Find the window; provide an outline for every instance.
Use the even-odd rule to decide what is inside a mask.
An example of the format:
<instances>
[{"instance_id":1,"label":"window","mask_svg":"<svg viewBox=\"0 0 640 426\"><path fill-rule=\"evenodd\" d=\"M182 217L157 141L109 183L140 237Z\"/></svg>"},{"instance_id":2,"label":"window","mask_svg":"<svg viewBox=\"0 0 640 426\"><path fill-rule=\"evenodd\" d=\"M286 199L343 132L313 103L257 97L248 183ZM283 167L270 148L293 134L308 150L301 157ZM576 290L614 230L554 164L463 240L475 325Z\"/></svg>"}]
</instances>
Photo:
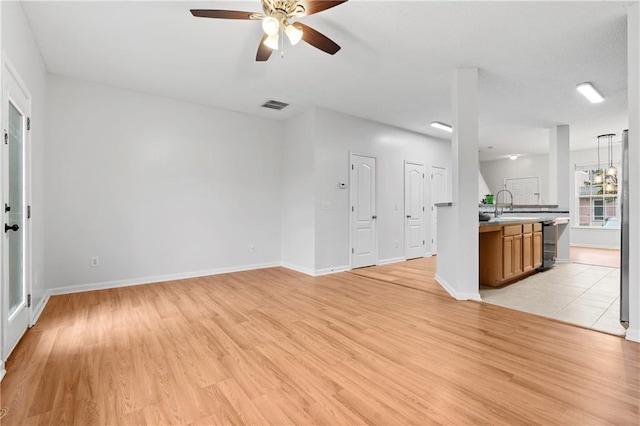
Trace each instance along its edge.
<instances>
[{"instance_id":1,"label":"window","mask_svg":"<svg viewBox=\"0 0 640 426\"><path fill-rule=\"evenodd\" d=\"M619 228L620 220L620 211L618 197L619 190L618 179L620 165L618 162L613 164L614 167L600 168L596 165L576 165L575 175L576 193L576 222L578 227Z\"/></svg>"}]
</instances>

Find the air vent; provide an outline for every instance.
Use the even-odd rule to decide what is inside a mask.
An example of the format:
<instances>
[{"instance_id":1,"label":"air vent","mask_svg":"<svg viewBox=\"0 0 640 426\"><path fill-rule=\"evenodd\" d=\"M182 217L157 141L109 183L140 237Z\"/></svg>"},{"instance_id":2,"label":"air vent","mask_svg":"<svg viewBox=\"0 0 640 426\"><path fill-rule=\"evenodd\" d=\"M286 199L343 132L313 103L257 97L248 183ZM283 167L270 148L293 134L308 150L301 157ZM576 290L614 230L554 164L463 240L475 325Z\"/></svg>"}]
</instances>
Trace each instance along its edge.
<instances>
[{"instance_id":1,"label":"air vent","mask_svg":"<svg viewBox=\"0 0 640 426\"><path fill-rule=\"evenodd\" d=\"M290 104L282 102L273 100L267 100L260 106L262 107L277 110L281 110L288 106Z\"/></svg>"}]
</instances>

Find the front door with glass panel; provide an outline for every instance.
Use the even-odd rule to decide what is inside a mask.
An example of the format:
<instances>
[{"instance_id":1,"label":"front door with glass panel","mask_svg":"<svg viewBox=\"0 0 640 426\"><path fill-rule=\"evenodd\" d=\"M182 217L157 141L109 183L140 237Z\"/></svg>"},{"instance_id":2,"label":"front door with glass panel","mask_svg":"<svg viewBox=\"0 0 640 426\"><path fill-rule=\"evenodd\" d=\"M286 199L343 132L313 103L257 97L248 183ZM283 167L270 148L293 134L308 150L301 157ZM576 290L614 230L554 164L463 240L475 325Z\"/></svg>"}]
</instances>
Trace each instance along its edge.
<instances>
[{"instance_id":1,"label":"front door with glass panel","mask_svg":"<svg viewBox=\"0 0 640 426\"><path fill-rule=\"evenodd\" d=\"M12 69L6 63L3 72L3 127L4 135L2 157L3 175L2 207L4 215L2 248L3 266L2 282L3 300L3 334L2 357L6 360L27 328L29 320L27 266L26 257L27 240L26 171L27 160L26 151L28 137L29 95Z\"/></svg>"}]
</instances>

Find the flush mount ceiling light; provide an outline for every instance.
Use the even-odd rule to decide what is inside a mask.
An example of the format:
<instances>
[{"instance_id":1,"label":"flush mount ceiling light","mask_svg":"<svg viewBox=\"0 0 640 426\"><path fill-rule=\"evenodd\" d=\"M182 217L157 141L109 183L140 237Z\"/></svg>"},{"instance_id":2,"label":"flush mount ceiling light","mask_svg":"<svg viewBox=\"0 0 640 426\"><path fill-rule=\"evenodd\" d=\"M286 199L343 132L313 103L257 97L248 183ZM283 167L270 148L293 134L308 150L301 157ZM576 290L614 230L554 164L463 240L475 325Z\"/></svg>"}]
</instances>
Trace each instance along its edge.
<instances>
[{"instance_id":1,"label":"flush mount ceiling light","mask_svg":"<svg viewBox=\"0 0 640 426\"><path fill-rule=\"evenodd\" d=\"M511 154L510 156L509 154L509 159L512 160L517 160L519 157L519 155L515 154Z\"/></svg>"},{"instance_id":2,"label":"flush mount ceiling light","mask_svg":"<svg viewBox=\"0 0 640 426\"><path fill-rule=\"evenodd\" d=\"M437 128L446 131L450 133L453 131L452 127L448 125L441 122L436 121L432 121L430 125L435 128Z\"/></svg>"},{"instance_id":3,"label":"flush mount ceiling light","mask_svg":"<svg viewBox=\"0 0 640 426\"><path fill-rule=\"evenodd\" d=\"M592 103L598 103L604 101L604 99L600 93L596 90L590 82L585 82L577 85L577 90L582 94Z\"/></svg>"},{"instance_id":4,"label":"flush mount ceiling light","mask_svg":"<svg viewBox=\"0 0 640 426\"><path fill-rule=\"evenodd\" d=\"M302 40L322 51L332 55L340 50L340 46L324 35L310 27L300 22L289 22L292 20L308 16L335 7L349 0L262 0L263 13L257 13L229 10L191 9L192 16L207 18L243 20L261 20L264 33L256 55L256 61L266 61L270 56L273 50L277 50L279 42L285 33L293 46Z\"/></svg>"}]
</instances>

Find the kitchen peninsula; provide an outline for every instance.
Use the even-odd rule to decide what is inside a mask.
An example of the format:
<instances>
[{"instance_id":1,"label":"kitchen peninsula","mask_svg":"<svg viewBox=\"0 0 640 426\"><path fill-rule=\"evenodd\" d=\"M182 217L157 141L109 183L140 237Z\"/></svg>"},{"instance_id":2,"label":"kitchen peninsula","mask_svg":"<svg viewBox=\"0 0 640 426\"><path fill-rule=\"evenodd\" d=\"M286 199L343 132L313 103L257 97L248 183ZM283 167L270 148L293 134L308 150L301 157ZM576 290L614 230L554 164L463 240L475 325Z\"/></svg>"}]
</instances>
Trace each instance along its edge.
<instances>
[{"instance_id":1,"label":"kitchen peninsula","mask_svg":"<svg viewBox=\"0 0 640 426\"><path fill-rule=\"evenodd\" d=\"M542 266L543 252L542 219L536 218L503 217L486 222L480 222L479 229L479 277L481 285L496 287L506 284L536 273L536 269Z\"/></svg>"}]
</instances>

